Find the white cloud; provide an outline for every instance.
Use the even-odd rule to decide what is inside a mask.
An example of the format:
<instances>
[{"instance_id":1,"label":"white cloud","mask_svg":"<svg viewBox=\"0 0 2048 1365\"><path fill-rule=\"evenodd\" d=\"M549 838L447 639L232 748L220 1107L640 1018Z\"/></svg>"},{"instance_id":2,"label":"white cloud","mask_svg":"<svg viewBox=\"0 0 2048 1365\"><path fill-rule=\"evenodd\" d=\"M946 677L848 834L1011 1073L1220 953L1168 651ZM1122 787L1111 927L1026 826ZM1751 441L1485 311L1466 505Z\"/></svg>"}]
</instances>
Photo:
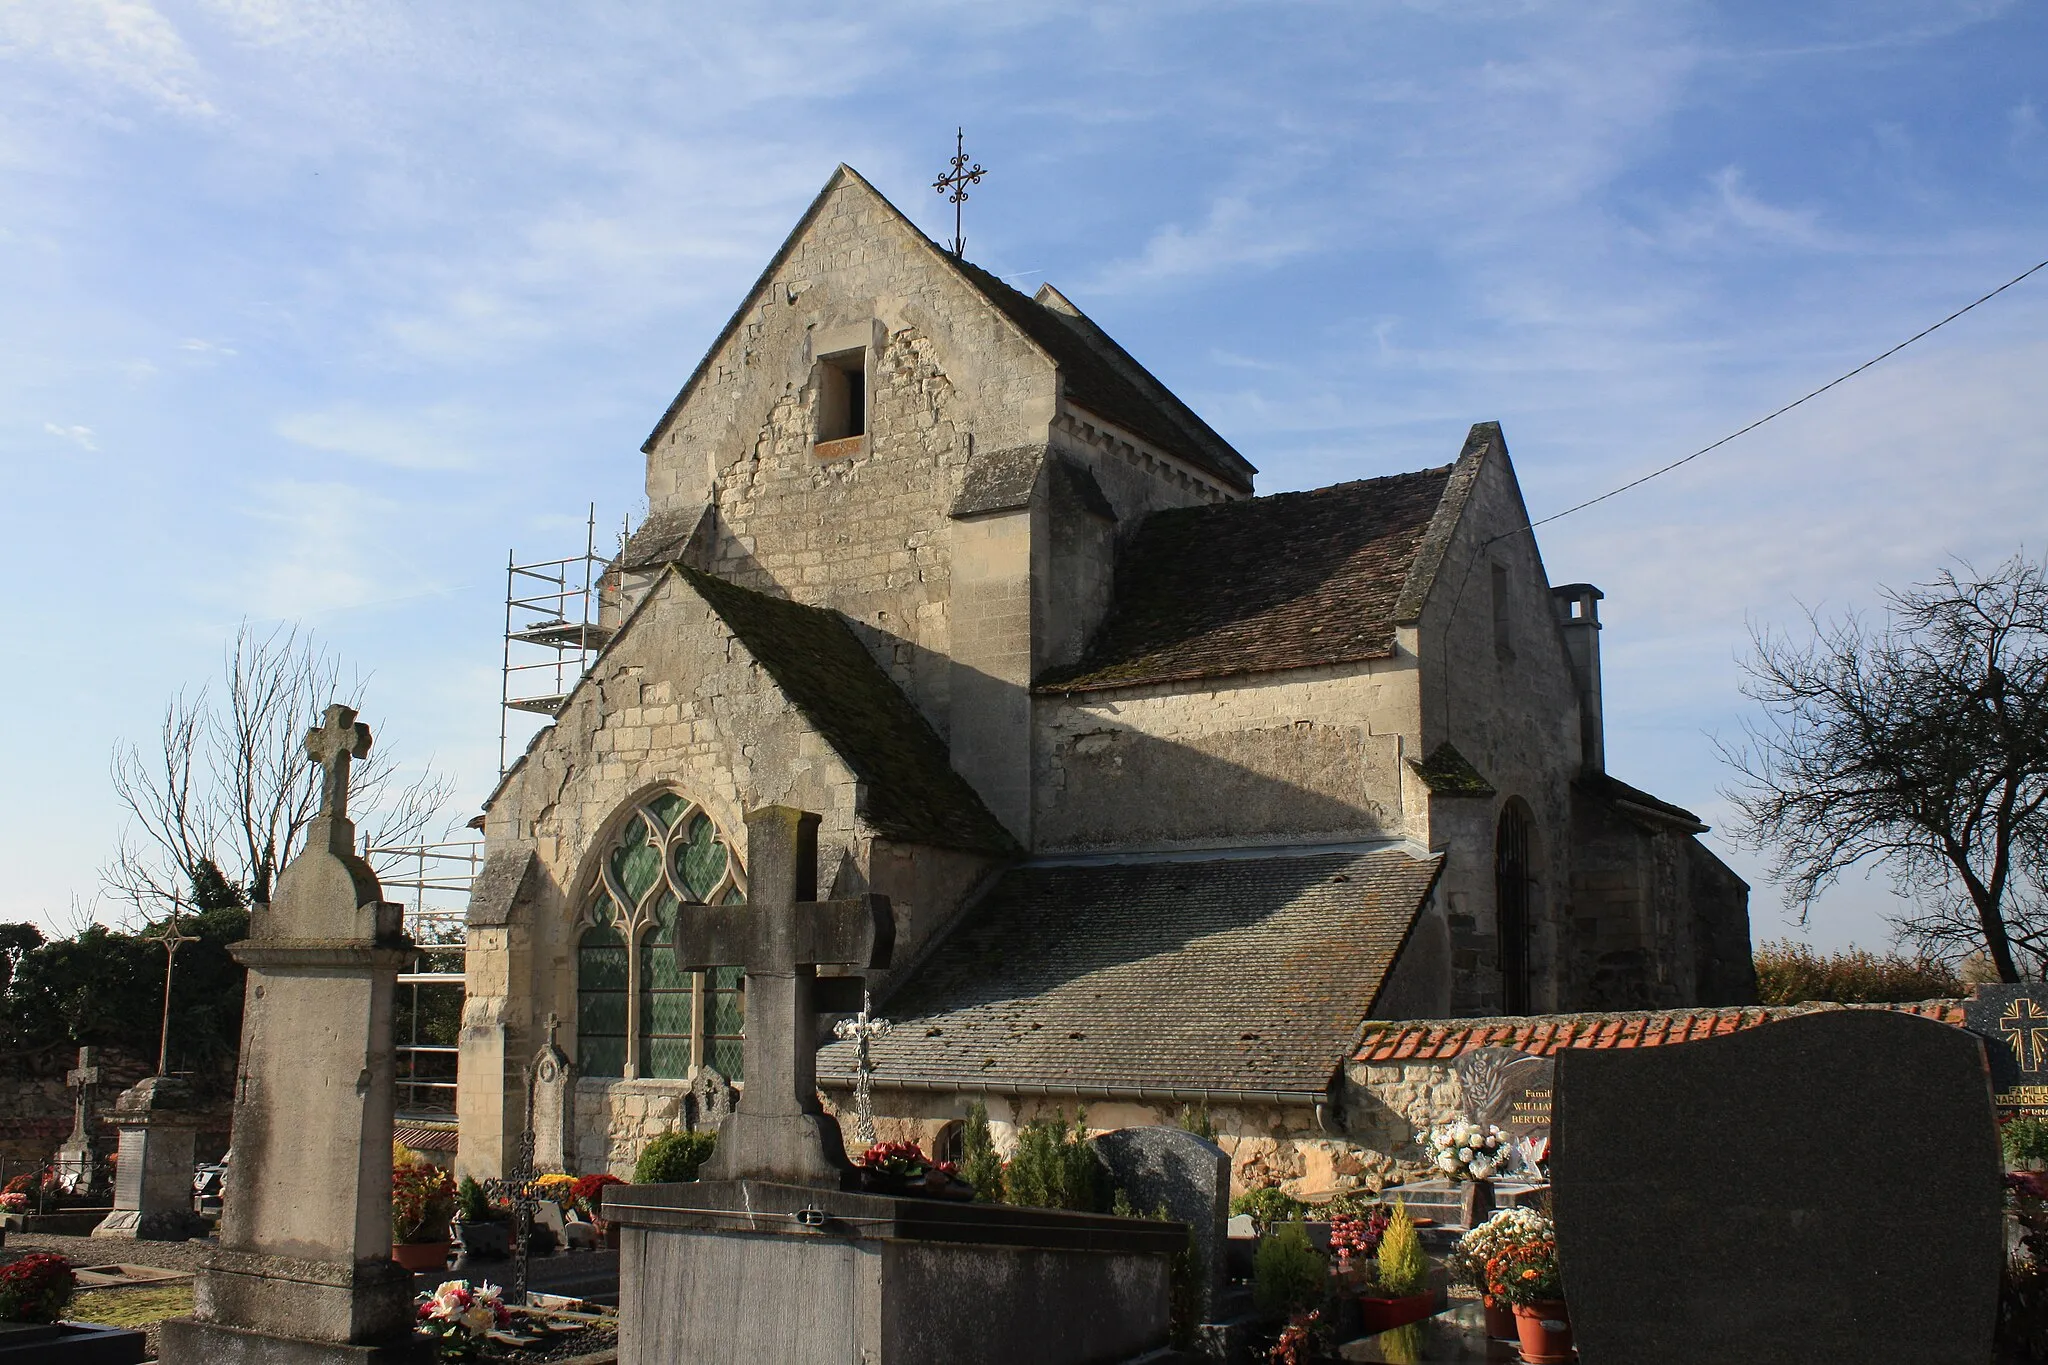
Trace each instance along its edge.
<instances>
[{"instance_id":1,"label":"white cloud","mask_svg":"<svg viewBox=\"0 0 2048 1365\"><path fill-rule=\"evenodd\" d=\"M216 110L204 92L206 78L200 64L172 22L146 0L19 0L0 9L0 55L49 62L95 84L106 82L141 95L163 107L185 114L210 117Z\"/></svg>"},{"instance_id":2,"label":"white cloud","mask_svg":"<svg viewBox=\"0 0 2048 1365\"><path fill-rule=\"evenodd\" d=\"M45 432L71 442L88 451L98 450L93 429L82 425L62 425L52 422L44 422Z\"/></svg>"},{"instance_id":3,"label":"white cloud","mask_svg":"<svg viewBox=\"0 0 2048 1365\"><path fill-rule=\"evenodd\" d=\"M442 404L411 412L376 411L354 404L342 404L331 408L288 415L275 422L276 434L298 445L402 469L415 470L459 470L475 468L480 463L478 421L474 413L458 405Z\"/></svg>"},{"instance_id":4,"label":"white cloud","mask_svg":"<svg viewBox=\"0 0 2048 1365\"><path fill-rule=\"evenodd\" d=\"M189 352L211 355L232 356L238 354L235 349L221 344L198 338L188 338L178 343L178 349Z\"/></svg>"}]
</instances>

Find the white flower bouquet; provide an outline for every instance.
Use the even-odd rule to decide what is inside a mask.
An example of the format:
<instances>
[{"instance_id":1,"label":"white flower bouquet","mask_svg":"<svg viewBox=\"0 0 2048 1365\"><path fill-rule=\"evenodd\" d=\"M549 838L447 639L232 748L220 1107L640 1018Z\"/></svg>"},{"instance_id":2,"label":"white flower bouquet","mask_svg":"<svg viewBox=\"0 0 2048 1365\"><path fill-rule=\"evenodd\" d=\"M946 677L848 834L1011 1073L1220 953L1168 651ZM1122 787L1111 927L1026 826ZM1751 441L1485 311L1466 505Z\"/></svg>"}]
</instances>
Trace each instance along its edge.
<instances>
[{"instance_id":1,"label":"white flower bouquet","mask_svg":"<svg viewBox=\"0 0 2048 1365\"><path fill-rule=\"evenodd\" d=\"M1455 1278L1484 1292L1486 1288L1485 1269L1489 1261L1510 1244L1548 1236L1554 1232L1551 1220L1535 1209L1526 1207L1509 1207L1497 1211L1484 1223L1464 1233L1444 1264Z\"/></svg>"},{"instance_id":2,"label":"white flower bouquet","mask_svg":"<svg viewBox=\"0 0 2048 1365\"><path fill-rule=\"evenodd\" d=\"M420 1296L417 1316L420 1329L436 1340L442 1359L472 1358L488 1334L509 1324L510 1314L498 1287L487 1282L475 1287L466 1280L451 1280L441 1284L433 1294Z\"/></svg>"},{"instance_id":3,"label":"white flower bouquet","mask_svg":"<svg viewBox=\"0 0 2048 1365\"><path fill-rule=\"evenodd\" d=\"M1508 1168L1514 1160L1513 1145L1497 1126L1476 1124L1461 1120L1430 1129L1424 1139L1431 1167L1452 1179L1488 1179Z\"/></svg>"}]
</instances>

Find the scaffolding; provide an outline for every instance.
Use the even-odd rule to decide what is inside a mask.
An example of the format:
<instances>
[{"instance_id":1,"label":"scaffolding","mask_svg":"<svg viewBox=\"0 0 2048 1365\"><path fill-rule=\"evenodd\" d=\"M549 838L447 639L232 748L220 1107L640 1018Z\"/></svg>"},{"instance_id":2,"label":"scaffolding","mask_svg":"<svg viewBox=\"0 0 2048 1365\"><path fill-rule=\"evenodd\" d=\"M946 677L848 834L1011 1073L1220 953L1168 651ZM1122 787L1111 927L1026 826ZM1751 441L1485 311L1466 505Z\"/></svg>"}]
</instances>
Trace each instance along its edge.
<instances>
[{"instance_id":1,"label":"scaffolding","mask_svg":"<svg viewBox=\"0 0 2048 1365\"><path fill-rule=\"evenodd\" d=\"M448 1123L456 1116L458 1035L465 994L464 957L467 901L484 854L482 840L462 840L430 844L365 848L364 857L374 868L387 896L404 904L404 926L413 946L411 959L398 977L401 1030L395 1041L396 1115L402 1121Z\"/></svg>"},{"instance_id":2,"label":"scaffolding","mask_svg":"<svg viewBox=\"0 0 2048 1365\"><path fill-rule=\"evenodd\" d=\"M607 561L596 552L594 503L587 522L586 550L580 555L522 565L509 553L501 697L500 776L508 766L511 712L519 711L553 718L610 636L611 629L599 623L599 596Z\"/></svg>"}]
</instances>

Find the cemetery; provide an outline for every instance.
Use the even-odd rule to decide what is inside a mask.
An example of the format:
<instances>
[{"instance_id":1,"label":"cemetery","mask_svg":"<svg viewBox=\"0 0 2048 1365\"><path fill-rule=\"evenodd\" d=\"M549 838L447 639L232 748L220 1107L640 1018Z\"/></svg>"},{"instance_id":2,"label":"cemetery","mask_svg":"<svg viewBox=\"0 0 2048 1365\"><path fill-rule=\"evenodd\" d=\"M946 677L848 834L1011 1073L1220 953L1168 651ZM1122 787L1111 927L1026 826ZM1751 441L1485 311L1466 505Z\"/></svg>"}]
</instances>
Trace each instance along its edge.
<instances>
[{"instance_id":1,"label":"cemetery","mask_svg":"<svg viewBox=\"0 0 2048 1365\"><path fill-rule=\"evenodd\" d=\"M1745 884L1701 839L1704 821L1606 771L1597 587L1548 582L1499 424L1476 422L1446 465L1299 493L1253 496L1253 466L1049 284L1030 297L929 239L850 167L838 167L646 441L649 514L616 551L538 563L508 562L503 706L548 719L502 768L465 844L379 847L352 815L374 747L352 704L288 719L284 787L304 795L303 822L239 881L202 859L149 933L0 943L20 1100L0 1121L0 1365L383 1365L440 1360L655 1365L684 1360L891 1365L1719 1365L1995 1365L2048 1358L2048 990L2010 971L1939 996L1760 1003ZM162 953L156 1064L65 1014L102 962L154 1004ZM1486 556L1489 610L1462 615L1456 564ZM544 651L547 694L515 696L513 646Z\"/></svg>"}]
</instances>

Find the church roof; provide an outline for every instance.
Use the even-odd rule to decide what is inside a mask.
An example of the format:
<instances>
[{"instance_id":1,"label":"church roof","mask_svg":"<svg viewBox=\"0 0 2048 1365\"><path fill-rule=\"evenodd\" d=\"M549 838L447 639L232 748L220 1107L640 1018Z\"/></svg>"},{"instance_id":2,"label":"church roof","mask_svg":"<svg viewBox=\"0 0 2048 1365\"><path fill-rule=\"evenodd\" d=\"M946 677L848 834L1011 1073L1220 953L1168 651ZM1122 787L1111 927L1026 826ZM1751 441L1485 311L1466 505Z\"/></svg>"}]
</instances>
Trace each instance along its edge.
<instances>
[{"instance_id":1,"label":"church roof","mask_svg":"<svg viewBox=\"0 0 2048 1365\"><path fill-rule=\"evenodd\" d=\"M1441 859L1382 849L1074 865L1027 865L1010 870L882 1006L896 1027L872 1046L878 1085L904 1083L948 1090L1090 1094L1256 1091L1309 1100L1325 1092L1369 1011L1440 868ZM851 1045L835 1044L820 1054L820 1076L829 1084L849 1073Z\"/></svg>"},{"instance_id":2,"label":"church roof","mask_svg":"<svg viewBox=\"0 0 2048 1365\"><path fill-rule=\"evenodd\" d=\"M1015 853L1016 843L988 811L970 785L952 767L947 748L906 695L886 675L838 613L767 596L680 565L675 570L691 584L865 785L860 814L879 834L906 842L1000 853Z\"/></svg>"},{"instance_id":3,"label":"church roof","mask_svg":"<svg viewBox=\"0 0 2048 1365\"><path fill-rule=\"evenodd\" d=\"M1079 665L1039 680L1047 691L1073 691L1211 677L1390 657L1419 554L1450 488L1454 465L1434 469L1206 506L1159 511L1147 516L1116 565L1115 602Z\"/></svg>"}]
</instances>

